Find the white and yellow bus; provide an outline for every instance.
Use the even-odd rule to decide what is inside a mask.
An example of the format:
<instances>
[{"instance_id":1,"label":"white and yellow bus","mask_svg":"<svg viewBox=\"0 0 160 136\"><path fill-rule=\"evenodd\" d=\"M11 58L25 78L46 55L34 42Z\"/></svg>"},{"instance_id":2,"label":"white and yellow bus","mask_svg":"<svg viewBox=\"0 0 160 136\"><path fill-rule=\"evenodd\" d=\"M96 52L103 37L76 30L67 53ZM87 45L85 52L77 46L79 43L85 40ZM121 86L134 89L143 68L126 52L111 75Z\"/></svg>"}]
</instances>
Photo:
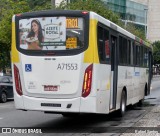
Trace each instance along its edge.
<instances>
[{"instance_id":1,"label":"white and yellow bus","mask_svg":"<svg viewBox=\"0 0 160 136\"><path fill-rule=\"evenodd\" d=\"M119 109L120 115L124 115L127 105L131 105L140 102L144 99L144 96L150 94L151 73L152 48L143 41L112 22L93 12L83 11L53 10L55 11L46 11L18 14L13 16L12 21L12 46L11 50L12 60L12 72L14 80L14 97L16 109L27 110L44 111L46 113L59 113L63 114L72 113L92 113L107 114Z\"/></svg>"}]
</instances>

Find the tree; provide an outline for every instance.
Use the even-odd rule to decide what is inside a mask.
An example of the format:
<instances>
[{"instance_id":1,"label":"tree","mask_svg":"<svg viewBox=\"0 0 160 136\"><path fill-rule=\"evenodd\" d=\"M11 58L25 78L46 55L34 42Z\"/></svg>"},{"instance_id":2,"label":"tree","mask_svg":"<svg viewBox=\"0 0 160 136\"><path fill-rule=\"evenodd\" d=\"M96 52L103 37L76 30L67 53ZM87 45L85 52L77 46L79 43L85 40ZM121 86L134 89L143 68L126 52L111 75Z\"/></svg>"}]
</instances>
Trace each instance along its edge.
<instances>
[{"instance_id":1,"label":"tree","mask_svg":"<svg viewBox=\"0 0 160 136\"><path fill-rule=\"evenodd\" d=\"M0 59L0 68L4 68L3 69L10 65L10 59L11 39L11 33L12 29L11 28L12 16L15 14L33 11L43 10L52 9L51 0L1 0L0 7ZM100 0L74 0L74 2L72 3L67 4L64 2L61 3L59 7L56 8L59 9L65 9L80 10L84 10L93 11L108 19L113 22L121 26L125 26L120 22L120 18L119 15L112 12L111 10L107 9L103 2ZM143 35L142 33L138 31L135 27L127 27L131 30L127 29L131 32L140 37L144 36Z\"/></svg>"},{"instance_id":2,"label":"tree","mask_svg":"<svg viewBox=\"0 0 160 136\"><path fill-rule=\"evenodd\" d=\"M0 43L0 69L4 71L5 71L6 68L10 67L10 47L8 46L4 43Z\"/></svg>"},{"instance_id":3,"label":"tree","mask_svg":"<svg viewBox=\"0 0 160 136\"><path fill-rule=\"evenodd\" d=\"M51 7L51 5L48 0L44 1L46 0L40 1L38 4L38 0L34 1L34 6L29 4L30 2L31 4L31 0L1 0L0 7L0 42L0 67L1 69L5 69L6 67L10 66L10 59L11 41L11 34L12 30L11 28L12 20L12 16L15 14L17 14L31 11L38 10L50 9ZM41 2L44 2L42 6L40 6Z\"/></svg>"},{"instance_id":4,"label":"tree","mask_svg":"<svg viewBox=\"0 0 160 136\"><path fill-rule=\"evenodd\" d=\"M22 13L24 11L28 11L29 9L29 8L26 2L18 2L14 3L14 1L8 0L1 0L1 1L0 5L1 9L2 13L1 11L0 29L0 68L4 70L6 67L10 67L10 58L11 42L11 26L12 18L13 14L20 13ZM3 7L1 7L2 6L3 4Z\"/></svg>"},{"instance_id":5,"label":"tree","mask_svg":"<svg viewBox=\"0 0 160 136\"><path fill-rule=\"evenodd\" d=\"M44 0L38 3L38 0L35 1L34 3L35 5L33 9L32 4L30 7L31 0L18 0L15 2L12 0L1 0L1 4L3 5L5 5L0 9L3 11L1 12L2 20L0 22L0 42L4 43L8 44L7 45L11 43L11 27L12 17L15 13L16 14L32 11L35 11L40 10L49 9L51 8L51 4L47 4L48 0ZM41 3L45 4L41 6L40 5ZM1 5L0 6L1 7Z\"/></svg>"},{"instance_id":6,"label":"tree","mask_svg":"<svg viewBox=\"0 0 160 136\"><path fill-rule=\"evenodd\" d=\"M106 18L115 23L118 24L120 23L119 19L119 15L114 13L106 7L102 1L100 0L85 0L87 1L79 0L75 0L74 2L67 4L63 1L57 9L65 9L78 10L82 10L93 11L97 13L98 14L99 14L105 18Z\"/></svg>"},{"instance_id":7,"label":"tree","mask_svg":"<svg viewBox=\"0 0 160 136\"><path fill-rule=\"evenodd\" d=\"M18 2L22 2L22 1L27 3L31 10L35 11L37 8L38 7L40 7L44 9L48 9L45 7L49 7L47 6L51 7L51 2L50 4L51 0L14 0L14 1ZM13 0L12 0L12 1L13 1Z\"/></svg>"},{"instance_id":8,"label":"tree","mask_svg":"<svg viewBox=\"0 0 160 136\"><path fill-rule=\"evenodd\" d=\"M156 41L152 44L153 46L153 54L154 64L160 64L160 41Z\"/></svg>"},{"instance_id":9,"label":"tree","mask_svg":"<svg viewBox=\"0 0 160 136\"><path fill-rule=\"evenodd\" d=\"M120 15L117 14L108 9L106 5L104 4L102 0L74 0L74 2L67 4L63 1L57 9L65 9L78 10L82 10L93 11L107 19L111 21L125 29L138 37L144 40L146 40L145 34L143 30L137 27L136 26L136 25L129 23L127 23L126 27L125 25L121 20L120 22L121 18L120 20Z\"/></svg>"},{"instance_id":10,"label":"tree","mask_svg":"<svg viewBox=\"0 0 160 136\"><path fill-rule=\"evenodd\" d=\"M139 28L135 25L131 23L127 23L127 25L126 26L122 26L122 27L136 36L146 41L148 41L146 39L144 30Z\"/></svg>"}]
</instances>

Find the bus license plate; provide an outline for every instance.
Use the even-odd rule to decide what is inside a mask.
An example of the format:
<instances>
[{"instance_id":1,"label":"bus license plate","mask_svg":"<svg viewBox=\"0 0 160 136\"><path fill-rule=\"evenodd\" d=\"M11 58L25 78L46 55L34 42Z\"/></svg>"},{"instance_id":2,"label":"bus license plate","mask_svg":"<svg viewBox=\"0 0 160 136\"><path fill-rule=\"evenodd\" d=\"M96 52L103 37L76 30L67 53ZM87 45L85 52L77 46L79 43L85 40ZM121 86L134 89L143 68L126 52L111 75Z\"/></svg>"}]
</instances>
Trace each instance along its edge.
<instances>
[{"instance_id":1,"label":"bus license plate","mask_svg":"<svg viewBox=\"0 0 160 136\"><path fill-rule=\"evenodd\" d=\"M59 86L57 85L43 85L44 87L44 91L58 91L59 90Z\"/></svg>"}]
</instances>

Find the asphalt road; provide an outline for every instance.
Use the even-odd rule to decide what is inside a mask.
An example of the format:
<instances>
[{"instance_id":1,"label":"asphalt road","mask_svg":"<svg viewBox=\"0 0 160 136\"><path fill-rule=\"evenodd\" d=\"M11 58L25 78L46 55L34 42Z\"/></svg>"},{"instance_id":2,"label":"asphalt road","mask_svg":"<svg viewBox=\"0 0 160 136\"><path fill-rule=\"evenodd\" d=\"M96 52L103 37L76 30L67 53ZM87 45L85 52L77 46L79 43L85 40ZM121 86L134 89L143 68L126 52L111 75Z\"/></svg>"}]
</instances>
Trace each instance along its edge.
<instances>
[{"instance_id":1,"label":"asphalt road","mask_svg":"<svg viewBox=\"0 0 160 136\"><path fill-rule=\"evenodd\" d=\"M51 135L64 135L68 136L83 135L91 135L89 136L96 135L118 135L122 132L120 131L122 127L130 127L132 126L155 106L157 105L155 104L160 104L160 92L159 94L160 88L160 79L159 77L152 79L152 86L151 95L145 97L144 105L141 107L128 107L127 110L126 115L122 118L117 117L115 112L111 114L107 115L92 115L94 114L81 115L77 117L73 118L66 118L61 115L57 114L44 114L43 112L31 111L20 111L15 109L13 100L11 100L4 104L0 103L0 127L5 128L9 128L11 127L16 128L22 127L23 129L28 128L41 128L43 133L44 132L51 132L49 133L37 134L40 135L46 136ZM0 134L1 135L5 135L7 136L7 134ZM22 135L20 134L12 134L15 135ZM31 134L25 134L28 135L33 135Z\"/></svg>"}]
</instances>

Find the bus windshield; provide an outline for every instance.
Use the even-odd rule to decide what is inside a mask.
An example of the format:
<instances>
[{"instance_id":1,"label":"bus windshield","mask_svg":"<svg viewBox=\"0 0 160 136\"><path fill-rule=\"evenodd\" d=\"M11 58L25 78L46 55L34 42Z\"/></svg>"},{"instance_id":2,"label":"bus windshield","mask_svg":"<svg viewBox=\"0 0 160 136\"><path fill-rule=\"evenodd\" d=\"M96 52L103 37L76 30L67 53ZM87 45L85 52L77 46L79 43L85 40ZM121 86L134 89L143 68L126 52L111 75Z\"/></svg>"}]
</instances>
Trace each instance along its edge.
<instances>
[{"instance_id":1,"label":"bus windshield","mask_svg":"<svg viewBox=\"0 0 160 136\"><path fill-rule=\"evenodd\" d=\"M18 45L20 49L25 50L48 50L52 51L57 50L68 50L79 49L84 47L84 19L81 17L69 17L60 16L56 17L44 17L30 18L20 19L19 22L19 43Z\"/></svg>"}]
</instances>

